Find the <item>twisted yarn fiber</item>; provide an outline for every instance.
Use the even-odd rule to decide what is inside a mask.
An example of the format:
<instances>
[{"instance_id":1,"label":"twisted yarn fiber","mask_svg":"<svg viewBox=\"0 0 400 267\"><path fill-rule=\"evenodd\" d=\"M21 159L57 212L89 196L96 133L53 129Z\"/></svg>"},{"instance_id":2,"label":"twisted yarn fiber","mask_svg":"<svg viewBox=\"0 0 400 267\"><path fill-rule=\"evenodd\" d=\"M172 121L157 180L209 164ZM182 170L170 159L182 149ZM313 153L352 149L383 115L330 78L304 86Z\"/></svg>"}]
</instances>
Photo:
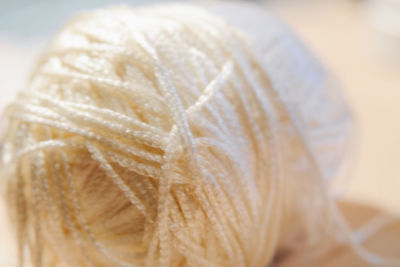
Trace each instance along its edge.
<instances>
[{"instance_id":1,"label":"twisted yarn fiber","mask_svg":"<svg viewBox=\"0 0 400 267\"><path fill-rule=\"evenodd\" d=\"M295 247L296 243L311 244L335 229L329 211L328 181L337 167L346 135L349 118L343 103L332 93L322 70L290 33L266 15L256 14L246 21L255 26L255 17L264 17L269 23L262 29L254 27L248 31L222 17L220 8L210 11L182 4L133 9L120 7L95 11L80 15L71 20L53 41L37 66L27 89L23 91L7 110L9 126L4 138L2 157L2 174L7 179L9 205L17 230L21 265L30 259L35 267L48 266L266 266L279 251ZM259 34L251 35L255 29Z\"/></svg>"}]
</instances>

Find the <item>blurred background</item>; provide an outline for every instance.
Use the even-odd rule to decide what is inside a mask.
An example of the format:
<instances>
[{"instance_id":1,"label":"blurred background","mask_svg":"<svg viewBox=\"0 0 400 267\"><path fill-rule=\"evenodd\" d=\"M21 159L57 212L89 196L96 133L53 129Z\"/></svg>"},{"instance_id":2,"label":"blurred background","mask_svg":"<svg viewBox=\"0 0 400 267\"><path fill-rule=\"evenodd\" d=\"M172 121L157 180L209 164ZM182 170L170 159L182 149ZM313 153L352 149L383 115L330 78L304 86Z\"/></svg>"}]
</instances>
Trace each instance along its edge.
<instances>
[{"instance_id":1,"label":"blurred background","mask_svg":"<svg viewBox=\"0 0 400 267\"><path fill-rule=\"evenodd\" d=\"M343 87L343 92L354 111L358 131L355 141L355 155L350 163L350 170L347 174L346 189L342 198L378 207L394 214L400 215L400 0L266 0L257 2L261 8L268 8L288 23L340 82ZM112 4L138 4L167 1L132 0L118 1L96 0L72 0L66 1L44 0L0 0L0 111L24 85L33 63L49 39L63 23L75 13L90 9ZM11 244L4 207L0 206L0 266L13 266L14 253Z\"/></svg>"}]
</instances>

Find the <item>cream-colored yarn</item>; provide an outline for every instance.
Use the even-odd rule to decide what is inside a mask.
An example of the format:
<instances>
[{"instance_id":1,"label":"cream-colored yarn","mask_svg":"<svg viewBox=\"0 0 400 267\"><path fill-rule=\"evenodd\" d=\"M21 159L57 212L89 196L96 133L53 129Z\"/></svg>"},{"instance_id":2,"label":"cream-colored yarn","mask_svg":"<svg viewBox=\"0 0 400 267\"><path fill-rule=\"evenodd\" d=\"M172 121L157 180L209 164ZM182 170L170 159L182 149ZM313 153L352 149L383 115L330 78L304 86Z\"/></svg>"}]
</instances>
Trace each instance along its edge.
<instances>
[{"instance_id":1,"label":"cream-colored yarn","mask_svg":"<svg viewBox=\"0 0 400 267\"><path fill-rule=\"evenodd\" d=\"M75 17L54 40L37 66L28 87L8 109L9 127L4 139L2 158L2 173L8 183L8 199L17 230L21 262L31 259L35 267L48 266L265 266L281 251L314 244L336 230L330 207L329 183L338 168L348 135L350 116L344 103L336 94L321 68L290 32L272 17L247 6L215 5L208 10L186 5L168 5L134 9L122 7L95 11Z\"/></svg>"}]
</instances>

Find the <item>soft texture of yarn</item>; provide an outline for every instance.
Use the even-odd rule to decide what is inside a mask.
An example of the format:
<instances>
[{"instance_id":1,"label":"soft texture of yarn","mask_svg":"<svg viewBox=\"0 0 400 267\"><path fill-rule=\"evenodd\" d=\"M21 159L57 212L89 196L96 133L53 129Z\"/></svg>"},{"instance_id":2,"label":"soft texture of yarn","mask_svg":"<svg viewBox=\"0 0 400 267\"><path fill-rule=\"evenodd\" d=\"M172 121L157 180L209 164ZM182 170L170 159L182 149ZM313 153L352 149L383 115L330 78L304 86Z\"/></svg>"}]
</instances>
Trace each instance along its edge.
<instances>
[{"instance_id":1,"label":"soft texture of yarn","mask_svg":"<svg viewBox=\"0 0 400 267\"><path fill-rule=\"evenodd\" d=\"M321 239L337 234L329 186L340 165L348 138L351 121L348 109L322 68L290 31L273 17L250 6L238 4L217 4L209 7L170 5L139 8L118 7L93 11L73 18L51 43L36 67L30 83L7 110L8 128L3 139L2 164L2 178L7 181L10 212L17 228L20 262L31 261L36 266L266 266L282 251L310 247Z\"/></svg>"}]
</instances>

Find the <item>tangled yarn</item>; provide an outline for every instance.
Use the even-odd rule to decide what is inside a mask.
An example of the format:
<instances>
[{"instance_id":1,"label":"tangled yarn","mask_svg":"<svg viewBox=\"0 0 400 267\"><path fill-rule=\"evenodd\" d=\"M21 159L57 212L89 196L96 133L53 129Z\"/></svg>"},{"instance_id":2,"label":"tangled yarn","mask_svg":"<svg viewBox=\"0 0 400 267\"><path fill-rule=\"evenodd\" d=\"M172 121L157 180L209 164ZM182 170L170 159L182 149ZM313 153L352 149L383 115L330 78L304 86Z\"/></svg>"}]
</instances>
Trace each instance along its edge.
<instances>
[{"instance_id":1,"label":"tangled yarn","mask_svg":"<svg viewBox=\"0 0 400 267\"><path fill-rule=\"evenodd\" d=\"M298 243L311 245L333 232L335 228L329 207L329 184L338 168L343 154L351 120L347 108L317 62L287 29L271 16L248 6L222 4L206 8L184 5L171 5L137 8L118 7L93 11L73 18L55 38L37 65L29 85L7 109L8 129L3 139L2 174L7 181L9 206L18 234L20 262L31 260L35 266L267 266L280 251L295 249Z\"/></svg>"}]
</instances>

